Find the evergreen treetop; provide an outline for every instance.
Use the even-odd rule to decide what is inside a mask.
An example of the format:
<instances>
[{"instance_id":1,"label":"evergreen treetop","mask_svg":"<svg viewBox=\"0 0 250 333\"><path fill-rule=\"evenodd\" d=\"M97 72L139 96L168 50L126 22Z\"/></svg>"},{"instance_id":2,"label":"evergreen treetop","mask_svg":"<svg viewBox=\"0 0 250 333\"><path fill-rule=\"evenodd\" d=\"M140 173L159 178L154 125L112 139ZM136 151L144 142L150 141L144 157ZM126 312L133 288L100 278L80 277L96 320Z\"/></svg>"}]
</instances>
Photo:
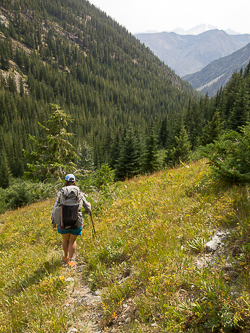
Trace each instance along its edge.
<instances>
[{"instance_id":1,"label":"evergreen treetop","mask_svg":"<svg viewBox=\"0 0 250 333\"><path fill-rule=\"evenodd\" d=\"M68 140L75 134L71 133L68 133L65 127L68 123L73 121L70 115L68 115L57 105L51 104L51 113L47 122L47 126L38 123L43 134L42 137L38 137L29 135L34 150L30 153L24 150L25 157L28 161L27 165L29 170L25 174L35 179L44 180L48 178L63 178L67 172L73 172L75 169L75 165L73 161L79 159L75 151L75 147Z\"/></svg>"}]
</instances>

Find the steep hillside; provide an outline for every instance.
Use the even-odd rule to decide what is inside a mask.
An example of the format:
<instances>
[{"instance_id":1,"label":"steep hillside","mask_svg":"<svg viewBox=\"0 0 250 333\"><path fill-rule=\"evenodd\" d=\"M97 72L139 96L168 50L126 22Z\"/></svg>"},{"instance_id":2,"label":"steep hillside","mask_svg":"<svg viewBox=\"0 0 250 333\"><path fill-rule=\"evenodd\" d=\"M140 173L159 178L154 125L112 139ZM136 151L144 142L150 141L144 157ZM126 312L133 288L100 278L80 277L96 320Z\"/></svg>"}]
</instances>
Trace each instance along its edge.
<instances>
[{"instance_id":1,"label":"steep hillside","mask_svg":"<svg viewBox=\"0 0 250 333\"><path fill-rule=\"evenodd\" d=\"M201 93L205 95L207 92L210 97L215 95L220 88L220 87L224 87L235 71L239 72L241 68L244 70L250 60L250 44L247 44L246 46L230 55L219 59L214 61L208 65L200 71L196 73L188 75L183 78L189 82L193 87Z\"/></svg>"},{"instance_id":2,"label":"steep hillside","mask_svg":"<svg viewBox=\"0 0 250 333\"><path fill-rule=\"evenodd\" d=\"M39 135L37 122L46 122L50 108L50 103L58 104L76 120L69 126L69 130L76 134L74 140L75 146L85 140L95 147L95 159L97 164L105 160L105 153L110 154L110 146L119 126L126 128L129 124L144 131L150 123L171 113L175 114L181 108L187 105L190 95L194 93L192 87L177 76L133 36L116 22L85 0L36 0L17 1L1 0L0 5L0 68L2 74L0 78L0 150L7 152L10 167L14 176L21 176L26 165L22 155L22 149L29 149L28 134Z\"/></svg>"},{"instance_id":3,"label":"steep hillside","mask_svg":"<svg viewBox=\"0 0 250 333\"><path fill-rule=\"evenodd\" d=\"M135 35L138 39L151 49L162 61L176 71L178 75L183 76L197 72L214 60L224 56L226 56L240 49L250 42L250 34L240 35L229 35L224 31L215 29L217 30L211 30L198 35L179 35L173 32L169 33L165 32L153 34L139 34Z\"/></svg>"},{"instance_id":4,"label":"steep hillside","mask_svg":"<svg viewBox=\"0 0 250 333\"><path fill-rule=\"evenodd\" d=\"M54 200L47 201L1 215L0 255L2 260L0 267L0 331L5 332L32 332L39 333L86 332L93 333L99 331L122 333L135 332L154 333L187 332L194 333L209 332L248 333L250 322L250 281L249 277L250 255L250 227L249 184L229 186L210 177L209 168L204 160L195 163L117 184L108 189L112 195L112 201L100 197L96 204L96 192L93 197L93 217L97 234L93 240L89 216L85 216L83 234L77 240L77 270L71 270L66 267L62 259L61 236L52 229L50 223L50 216ZM207 243L216 235L218 241L217 249L209 252ZM102 302L96 310L96 297ZM94 324L88 328L87 321Z\"/></svg>"}]
</instances>

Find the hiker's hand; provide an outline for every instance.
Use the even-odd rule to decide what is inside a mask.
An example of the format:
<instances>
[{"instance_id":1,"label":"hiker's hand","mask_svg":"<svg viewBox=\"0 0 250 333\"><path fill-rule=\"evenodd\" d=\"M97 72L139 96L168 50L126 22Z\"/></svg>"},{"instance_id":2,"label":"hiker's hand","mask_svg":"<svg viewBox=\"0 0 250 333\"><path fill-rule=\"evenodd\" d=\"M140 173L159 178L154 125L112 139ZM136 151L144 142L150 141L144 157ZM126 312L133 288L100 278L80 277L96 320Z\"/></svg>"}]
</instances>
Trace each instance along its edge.
<instances>
[{"instance_id":1,"label":"hiker's hand","mask_svg":"<svg viewBox=\"0 0 250 333\"><path fill-rule=\"evenodd\" d=\"M55 223L53 223L52 226L54 231L58 230L57 229L57 227Z\"/></svg>"}]
</instances>

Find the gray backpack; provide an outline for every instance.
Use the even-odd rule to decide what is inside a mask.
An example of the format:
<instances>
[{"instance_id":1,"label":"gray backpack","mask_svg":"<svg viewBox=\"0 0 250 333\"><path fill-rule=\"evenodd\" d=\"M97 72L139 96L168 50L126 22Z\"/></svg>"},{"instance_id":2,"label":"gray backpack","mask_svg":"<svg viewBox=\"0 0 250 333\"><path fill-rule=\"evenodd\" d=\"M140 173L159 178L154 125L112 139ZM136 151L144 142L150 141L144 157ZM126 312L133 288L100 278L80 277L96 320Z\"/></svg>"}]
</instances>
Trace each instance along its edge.
<instances>
[{"instance_id":1,"label":"gray backpack","mask_svg":"<svg viewBox=\"0 0 250 333\"><path fill-rule=\"evenodd\" d=\"M56 224L58 226L62 229L75 229L80 227L83 223L83 219L81 211L82 205L82 201L80 197L81 190L76 186L66 186L61 189L59 204L55 209L53 215L53 220Z\"/></svg>"}]
</instances>

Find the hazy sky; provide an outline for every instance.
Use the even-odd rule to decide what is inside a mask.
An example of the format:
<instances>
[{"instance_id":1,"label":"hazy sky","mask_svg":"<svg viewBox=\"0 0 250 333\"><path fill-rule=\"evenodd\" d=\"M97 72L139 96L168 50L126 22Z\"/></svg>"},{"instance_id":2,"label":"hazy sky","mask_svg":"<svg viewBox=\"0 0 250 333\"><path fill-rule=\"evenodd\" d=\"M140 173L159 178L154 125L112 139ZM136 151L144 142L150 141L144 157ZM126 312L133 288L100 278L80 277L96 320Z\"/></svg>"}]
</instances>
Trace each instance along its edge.
<instances>
[{"instance_id":1,"label":"hazy sky","mask_svg":"<svg viewBox=\"0 0 250 333\"><path fill-rule=\"evenodd\" d=\"M172 31L179 27L183 28L187 30L200 24L205 24L214 26L220 29L225 30L229 28L240 33L250 33L250 0L90 0L88 1L105 12L123 26L127 28L129 32L133 33L144 32L148 30L155 30L159 32L166 31Z\"/></svg>"}]
</instances>

